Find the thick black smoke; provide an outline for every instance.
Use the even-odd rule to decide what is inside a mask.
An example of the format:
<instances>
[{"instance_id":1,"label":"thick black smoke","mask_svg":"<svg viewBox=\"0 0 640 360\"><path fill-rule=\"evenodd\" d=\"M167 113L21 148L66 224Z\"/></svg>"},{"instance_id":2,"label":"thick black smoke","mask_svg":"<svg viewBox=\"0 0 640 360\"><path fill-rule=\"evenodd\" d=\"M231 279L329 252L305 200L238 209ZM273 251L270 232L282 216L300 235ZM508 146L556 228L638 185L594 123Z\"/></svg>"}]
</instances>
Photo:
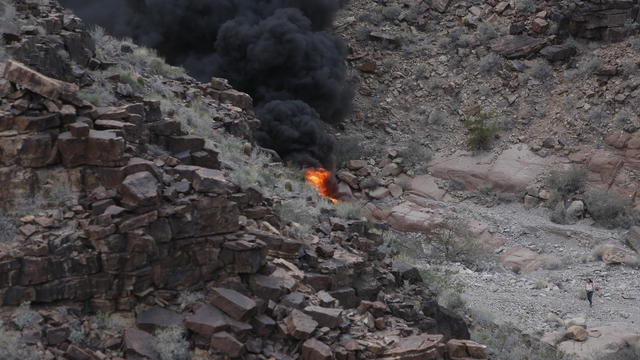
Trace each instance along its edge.
<instances>
[{"instance_id":1,"label":"thick black smoke","mask_svg":"<svg viewBox=\"0 0 640 360\"><path fill-rule=\"evenodd\" d=\"M284 159L308 165L331 167L332 140L321 131L320 121L337 124L349 112L353 93L348 81L344 61L345 49L339 40L325 31L331 25L334 16L345 0L78 0L61 0L62 4L72 9L86 21L103 26L115 35L132 37L136 42L157 49L170 63L183 65L194 76L204 81L212 76L225 77L237 88L252 95L263 125L257 136L260 145L276 150Z\"/></svg>"}]
</instances>

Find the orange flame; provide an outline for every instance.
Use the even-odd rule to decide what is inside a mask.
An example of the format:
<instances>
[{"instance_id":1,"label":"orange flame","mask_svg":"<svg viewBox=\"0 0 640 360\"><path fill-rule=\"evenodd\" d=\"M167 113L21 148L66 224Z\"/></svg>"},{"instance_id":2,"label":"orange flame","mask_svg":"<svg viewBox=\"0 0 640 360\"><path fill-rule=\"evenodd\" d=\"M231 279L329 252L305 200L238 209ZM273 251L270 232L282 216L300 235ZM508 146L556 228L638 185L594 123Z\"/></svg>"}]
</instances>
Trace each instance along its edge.
<instances>
[{"instance_id":1,"label":"orange flame","mask_svg":"<svg viewBox=\"0 0 640 360\"><path fill-rule=\"evenodd\" d=\"M332 188L332 176L331 172L326 170L322 168L317 168L313 169L305 169L305 178L306 182L314 186L317 190L320 195L328 199L334 203L338 203L338 200L331 196L336 192Z\"/></svg>"}]
</instances>

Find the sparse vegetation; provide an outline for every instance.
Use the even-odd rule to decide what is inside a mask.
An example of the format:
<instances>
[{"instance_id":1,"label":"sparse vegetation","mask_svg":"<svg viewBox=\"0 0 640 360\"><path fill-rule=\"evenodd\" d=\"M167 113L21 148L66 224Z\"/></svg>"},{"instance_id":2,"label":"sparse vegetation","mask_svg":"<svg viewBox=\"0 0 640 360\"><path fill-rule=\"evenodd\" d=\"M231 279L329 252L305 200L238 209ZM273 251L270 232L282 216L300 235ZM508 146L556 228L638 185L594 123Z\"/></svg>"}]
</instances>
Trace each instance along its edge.
<instances>
[{"instance_id":1,"label":"sparse vegetation","mask_svg":"<svg viewBox=\"0 0 640 360\"><path fill-rule=\"evenodd\" d=\"M180 293L177 301L179 305L181 310L183 310L199 302L204 300L206 298L202 292L193 292L185 291Z\"/></svg>"},{"instance_id":2,"label":"sparse vegetation","mask_svg":"<svg viewBox=\"0 0 640 360\"><path fill-rule=\"evenodd\" d=\"M334 204L337 216L347 219L354 220L358 220L362 218L362 206L356 203L349 202L343 201Z\"/></svg>"},{"instance_id":3,"label":"sparse vegetation","mask_svg":"<svg viewBox=\"0 0 640 360\"><path fill-rule=\"evenodd\" d=\"M21 342L17 334L15 335L8 332L4 329L4 324L0 320L0 359L7 360L36 360L41 359L41 356L34 347L28 346Z\"/></svg>"},{"instance_id":4,"label":"sparse vegetation","mask_svg":"<svg viewBox=\"0 0 640 360\"><path fill-rule=\"evenodd\" d=\"M490 149L497 132L497 126L489 120L491 115L487 113L483 113L479 107L477 107L467 112L464 124L465 128L469 131L470 136L467 142L468 147L475 151L485 151Z\"/></svg>"},{"instance_id":5,"label":"sparse vegetation","mask_svg":"<svg viewBox=\"0 0 640 360\"><path fill-rule=\"evenodd\" d=\"M14 317L13 321L16 326L20 329L25 329L42 321L43 319L41 315L37 312L30 309L30 302L23 302L20 306L17 312Z\"/></svg>"},{"instance_id":6,"label":"sparse vegetation","mask_svg":"<svg viewBox=\"0 0 640 360\"><path fill-rule=\"evenodd\" d=\"M553 69L546 60L542 59L536 59L532 64L528 70L528 73L534 78L541 81L545 80L553 76Z\"/></svg>"},{"instance_id":7,"label":"sparse vegetation","mask_svg":"<svg viewBox=\"0 0 640 360\"><path fill-rule=\"evenodd\" d=\"M492 75L501 70L503 61L502 57L494 53L489 53L481 58L479 62L479 69L480 73L486 76Z\"/></svg>"},{"instance_id":8,"label":"sparse vegetation","mask_svg":"<svg viewBox=\"0 0 640 360\"><path fill-rule=\"evenodd\" d=\"M5 216L0 216L0 243L9 243L14 241L16 235L18 230L13 221L9 218Z\"/></svg>"},{"instance_id":9,"label":"sparse vegetation","mask_svg":"<svg viewBox=\"0 0 640 360\"><path fill-rule=\"evenodd\" d=\"M547 206L555 208L558 203L567 199L572 195L584 192L586 185L587 170L581 167L575 166L566 171L551 171L545 180L545 185L551 192L551 197L548 202Z\"/></svg>"},{"instance_id":10,"label":"sparse vegetation","mask_svg":"<svg viewBox=\"0 0 640 360\"><path fill-rule=\"evenodd\" d=\"M476 267L484 265L492 258L491 251L483 244L478 241L472 233L467 223L459 219L449 219L437 225L427 236L425 243L436 251L431 252L432 259L441 261L460 262L468 266L472 266Z\"/></svg>"},{"instance_id":11,"label":"sparse vegetation","mask_svg":"<svg viewBox=\"0 0 640 360\"><path fill-rule=\"evenodd\" d=\"M499 33L496 25L491 23L486 22L482 22L478 27L478 39L481 44L488 45L489 42L497 37Z\"/></svg>"},{"instance_id":12,"label":"sparse vegetation","mask_svg":"<svg viewBox=\"0 0 640 360\"><path fill-rule=\"evenodd\" d=\"M407 145L399 151L399 156L401 157L413 166L423 169L431 159L433 154L429 147L420 143L416 139L412 139L407 141Z\"/></svg>"},{"instance_id":13,"label":"sparse vegetation","mask_svg":"<svg viewBox=\"0 0 640 360\"><path fill-rule=\"evenodd\" d=\"M155 334L157 342L153 346L160 356L160 360L188 360L192 358L189 349L189 341L185 338L184 329L177 327L171 327L166 329L157 331Z\"/></svg>"},{"instance_id":14,"label":"sparse vegetation","mask_svg":"<svg viewBox=\"0 0 640 360\"><path fill-rule=\"evenodd\" d=\"M383 8L382 13L382 14L386 20L391 21L392 21L396 20L399 16L401 12L401 11L400 7L396 6L388 6Z\"/></svg>"},{"instance_id":15,"label":"sparse vegetation","mask_svg":"<svg viewBox=\"0 0 640 360\"><path fill-rule=\"evenodd\" d=\"M596 222L600 225L607 228L627 228L638 223L639 217L633 206L633 202L629 199L623 198L616 193L593 189L588 191L585 195L585 202L587 211Z\"/></svg>"},{"instance_id":16,"label":"sparse vegetation","mask_svg":"<svg viewBox=\"0 0 640 360\"><path fill-rule=\"evenodd\" d=\"M563 263L566 264L566 262L563 262L561 259L556 256L551 255L547 255L542 258L542 266L544 269L551 270L557 270L562 268L563 264Z\"/></svg>"},{"instance_id":17,"label":"sparse vegetation","mask_svg":"<svg viewBox=\"0 0 640 360\"><path fill-rule=\"evenodd\" d=\"M474 327L471 336L472 340L477 341L488 346L501 358L509 359L536 360L568 360L573 357L564 354L551 345L544 343L529 335L522 334L514 324L510 323L501 323L488 326Z\"/></svg>"}]
</instances>

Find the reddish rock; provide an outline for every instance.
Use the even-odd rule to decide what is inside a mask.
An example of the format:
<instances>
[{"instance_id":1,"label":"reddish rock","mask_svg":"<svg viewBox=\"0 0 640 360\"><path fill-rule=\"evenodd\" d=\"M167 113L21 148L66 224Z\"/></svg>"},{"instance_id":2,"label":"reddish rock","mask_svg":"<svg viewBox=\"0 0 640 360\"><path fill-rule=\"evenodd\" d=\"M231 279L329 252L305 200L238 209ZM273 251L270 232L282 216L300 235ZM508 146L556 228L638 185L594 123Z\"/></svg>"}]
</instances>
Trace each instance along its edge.
<instances>
[{"instance_id":1,"label":"reddish rock","mask_svg":"<svg viewBox=\"0 0 640 360\"><path fill-rule=\"evenodd\" d=\"M209 305L205 305L198 308L195 313L189 316L185 320L185 326L192 331L203 336L208 337L212 336L216 332L228 329L227 317L221 310Z\"/></svg>"},{"instance_id":2,"label":"reddish rock","mask_svg":"<svg viewBox=\"0 0 640 360\"><path fill-rule=\"evenodd\" d=\"M470 359L487 359L486 346L482 345L470 340L465 340L451 339L446 343L447 353L450 357L455 359L459 358Z\"/></svg>"},{"instance_id":3,"label":"reddish rock","mask_svg":"<svg viewBox=\"0 0 640 360\"><path fill-rule=\"evenodd\" d=\"M99 360L101 359L90 350L81 348L75 345L71 344L67 348L65 355L68 359L75 360Z\"/></svg>"},{"instance_id":4,"label":"reddish rock","mask_svg":"<svg viewBox=\"0 0 640 360\"><path fill-rule=\"evenodd\" d=\"M148 207L157 206L159 198L158 188L159 184L155 177L150 173L145 171L130 175L125 178L120 187L119 191L122 197L122 204L129 208Z\"/></svg>"},{"instance_id":5,"label":"reddish rock","mask_svg":"<svg viewBox=\"0 0 640 360\"><path fill-rule=\"evenodd\" d=\"M327 327L332 329L336 328L339 324L341 319L342 309L319 307L321 306L308 306L304 308L304 312L309 315L312 319L316 321L320 327Z\"/></svg>"},{"instance_id":6,"label":"reddish rock","mask_svg":"<svg viewBox=\"0 0 640 360\"><path fill-rule=\"evenodd\" d=\"M92 130L91 129L87 123L77 122L68 125L69 131L73 136L79 138L79 139L83 139L89 136L89 130Z\"/></svg>"},{"instance_id":7,"label":"reddish rock","mask_svg":"<svg viewBox=\"0 0 640 360\"><path fill-rule=\"evenodd\" d=\"M529 272L537 270L542 264L542 260L540 254L527 248L513 248L506 251L500 255L500 263L504 266L514 271Z\"/></svg>"},{"instance_id":8,"label":"reddish rock","mask_svg":"<svg viewBox=\"0 0 640 360\"><path fill-rule=\"evenodd\" d=\"M383 358L388 360L395 359L399 360L406 359L417 359L434 360L440 358L439 347L442 343L443 337L442 335L433 335L424 334L420 335L415 335L400 339L394 346L384 352Z\"/></svg>"},{"instance_id":9,"label":"reddish rock","mask_svg":"<svg viewBox=\"0 0 640 360\"><path fill-rule=\"evenodd\" d=\"M283 279L278 277L261 275L262 274L256 274L251 276L249 281L250 287L253 293L261 298L275 301L279 301L282 296L285 292L285 286L283 283Z\"/></svg>"},{"instance_id":10,"label":"reddish rock","mask_svg":"<svg viewBox=\"0 0 640 360\"><path fill-rule=\"evenodd\" d=\"M226 355L232 358L238 358L243 354L244 350L244 344L239 341L232 335L226 332L218 332L213 334L211 338L211 349L215 352L221 353Z\"/></svg>"},{"instance_id":11,"label":"reddish rock","mask_svg":"<svg viewBox=\"0 0 640 360\"><path fill-rule=\"evenodd\" d=\"M184 136L171 136L167 137L167 146L170 151L175 154L183 152L194 152L200 150L204 148L205 143L203 138L191 135L186 135Z\"/></svg>"},{"instance_id":12,"label":"reddish rock","mask_svg":"<svg viewBox=\"0 0 640 360\"><path fill-rule=\"evenodd\" d=\"M509 59L525 57L529 56L537 52L545 46L546 42L544 39L533 38L526 35L506 35L497 42L492 48L493 51Z\"/></svg>"},{"instance_id":13,"label":"reddish rock","mask_svg":"<svg viewBox=\"0 0 640 360\"><path fill-rule=\"evenodd\" d=\"M53 79L37 72L16 61L9 60L5 66L3 77L8 80L44 97L54 100L62 96L70 96L76 93L79 89L77 85Z\"/></svg>"},{"instance_id":14,"label":"reddish rock","mask_svg":"<svg viewBox=\"0 0 640 360\"><path fill-rule=\"evenodd\" d=\"M184 320L183 316L173 311L156 306L154 306L138 314L136 318L136 325L141 329L152 333L159 329L177 326L182 326Z\"/></svg>"},{"instance_id":15,"label":"reddish rock","mask_svg":"<svg viewBox=\"0 0 640 360\"><path fill-rule=\"evenodd\" d=\"M210 297L211 303L236 320L245 320L254 314L256 310L256 302L252 299L232 289L220 288L214 288Z\"/></svg>"},{"instance_id":16,"label":"reddish rock","mask_svg":"<svg viewBox=\"0 0 640 360\"><path fill-rule=\"evenodd\" d=\"M42 167L50 165L50 160L55 159L53 151L53 139L49 133L39 133L24 139L20 148L18 151L17 158L22 165L28 167Z\"/></svg>"},{"instance_id":17,"label":"reddish rock","mask_svg":"<svg viewBox=\"0 0 640 360\"><path fill-rule=\"evenodd\" d=\"M124 351L127 357L136 358L134 357L147 358L154 360L159 360L160 358L159 354L155 351L154 345L157 341L153 336L146 332L138 329L131 328L125 330L123 342L124 342Z\"/></svg>"},{"instance_id":18,"label":"reddish rock","mask_svg":"<svg viewBox=\"0 0 640 360\"><path fill-rule=\"evenodd\" d=\"M276 326L276 322L270 317L264 314L262 314L257 316L252 320L252 324L255 329L256 333L261 336L266 336L272 334Z\"/></svg>"},{"instance_id":19,"label":"reddish rock","mask_svg":"<svg viewBox=\"0 0 640 360\"><path fill-rule=\"evenodd\" d=\"M295 338L300 340L309 338L319 324L309 316L302 312L296 309L294 309L287 317L285 320L287 334Z\"/></svg>"},{"instance_id":20,"label":"reddish rock","mask_svg":"<svg viewBox=\"0 0 640 360\"><path fill-rule=\"evenodd\" d=\"M58 114L44 114L46 115L32 116L19 116L14 118L14 129L20 131L28 131L33 132L38 131L42 131L53 128L57 128L60 124L60 119Z\"/></svg>"},{"instance_id":21,"label":"reddish rock","mask_svg":"<svg viewBox=\"0 0 640 360\"><path fill-rule=\"evenodd\" d=\"M234 186L231 182L227 181L222 171L208 168L198 168L193 173L193 188L199 192L219 194L228 194L232 192Z\"/></svg>"},{"instance_id":22,"label":"reddish rock","mask_svg":"<svg viewBox=\"0 0 640 360\"><path fill-rule=\"evenodd\" d=\"M119 232L124 233L134 230L138 228L146 226L158 219L158 211L152 211L141 215L130 217L123 221L118 227Z\"/></svg>"},{"instance_id":23,"label":"reddish rock","mask_svg":"<svg viewBox=\"0 0 640 360\"><path fill-rule=\"evenodd\" d=\"M302 360L328 360L332 359L332 352L330 347L324 343L314 338L311 338L304 342L302 346Z\"/></svg>"}]
</instances>

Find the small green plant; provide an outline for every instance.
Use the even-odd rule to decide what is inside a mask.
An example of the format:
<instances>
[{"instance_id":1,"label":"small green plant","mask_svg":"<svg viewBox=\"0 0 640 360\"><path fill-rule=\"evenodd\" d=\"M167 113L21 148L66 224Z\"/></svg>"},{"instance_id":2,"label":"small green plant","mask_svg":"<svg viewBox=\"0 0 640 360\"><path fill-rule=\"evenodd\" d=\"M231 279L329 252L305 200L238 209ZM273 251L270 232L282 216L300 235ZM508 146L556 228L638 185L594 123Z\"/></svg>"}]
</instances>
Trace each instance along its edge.
<instances>
[{"instance_id":1,"label":"small green plant","mask_svg":"<svg viewBox=\"0 0 640 360\"><path fill-rule=\"evenodd\" d=\"M478 39L482 45L488 45L490 41L494 39L499 35L498 30L496 25L491 23L486 22L482 22L478 27Z\"/></svg>"},{"instance_id":2,"label":"small green plant","mask_svg":"<svg viewBox=\"0 0 640 360\"><path fill-rule=\"evenodd\" d=\"M171 327L166 329L157 331L155 334L157 342L153 345L156 351L160 356L160 360L187 360L191 359L189 348L189 343L185 337L184 330L178 327Z\"/></svg>"},{"instance_id":3,"label":"small green plant","mask_svg":"<svg viewBox=\"0 0 640 360\"><path fill-rule=\"evenodd\" d=\"M393 230L389 230L383 233L383 243L385 247L389 249L396 259L412 264L416 263L418 259L422 259L426 257L426 254L423 247L424 235L417 233L403 233Z\"/></svg>"},{"instance_id":4,"label":"small green plant","mask_svg":"<svg viewBox=\"0 0 640 360\"><path fill-rule=\"evenodd\" d=\"M181 310L183 310L199 302L204 300L206 298L202 292L193 292L185 291L180 293L177 301L179 305Z\"/></svg>"},{"instance_id":5,"label":"small green plant","mask_svg":"<svg viewBox=\"0 0 640 360\"><path fill-rule=\"evenodd\" d=\"M562 171L552 170L545 180L545 185L551 192L552 196L548 202L548 206L552 208L556 207L558 203L566 200L572 195L584 192L586 186L587 170L581 167L574 166L568 170Z\"/></svg>"},{"instance_id":6,"label":"small green plant","mask_svg":"<svg viewBox=\"0 0 640 360\"><path fill-rule=\"evenodd\" d=\"M415 139L410 139L407 143L406 147L401 149L399 152L399 156L413 166L418 166L423 165L429 162L432 158L433 154L430 148L420 143Z\"/></svg>"},{"instance_id":7,"label":"small green plant","mask_svg":"<svg viewBox=\"0 0 640 360\"><path fill-rule=\"evenodd\" d=\"M553 69L546 60L542 59L536 59L532 64L528 70L529 75L538 80L542 81L549 78L553 75Z\"/></svg>"},{"instance_id":8,"label":"small green plant","mask_svg":"<svg viewBox=\"0 0 640 360\"><path fill-rule=\"evenodd\" d=\"M481 266L488 262L492 259L492 253L486 246L478 241L471 231L467 223L459 219L452 218L446 220L439 224L427 235L426 242L429 246L435 250L432 255L435 260L455 262L460 262L470 266Z\"/></svg>"},{"instance_id":9,"label":"small green plant","mask_svg":"<svg viewBox=\"0 0 640 360\"><path fill-rule=\"evenodd\" d=\"M630 199L621 197L616 193L593 189L588 191L585 195L585 202L587 211L596 222L600 225L607 228L626 228L638 224L640 217L634 208L633 203Z\"/></svg>"},{"instance_id":10,"label":"small green plant","mask_svg":"<svg viewBox=\"0 0 640 360\"><path fill-rule=\"evenodd\" d=\"M494 139L497 134L497 126L492 122L490 120L491 115L487 113L481 112L481 108L477 107L466 113L466 119L464 123L465 128L469 131L470 136L467 142L468 147L475 151L483 151L490 150Z\"/></svg>"},{"instance_id":11,"label":"small green plant","mask_svg":"<svg viewBox=\"0 0 640 360\"><path fill-rule=\"evenodd\" d=\"M362 206L356 203L341 201L333 205L335 206L337 216L347 219L354 220L358 220L362 218Z\"/></svg>"},{"instance_id":12,"label":"small green plant","mask_svg":"<svg viewBox=\"0 0 640 360\"><path fill-rule=\"evenodd\" d=\"M501 70L503 62L502 57L494 53L489 53L481 58L479 62L479 69L480 73L486 76L492 75Z\"/></svg>"}]
</instances>

